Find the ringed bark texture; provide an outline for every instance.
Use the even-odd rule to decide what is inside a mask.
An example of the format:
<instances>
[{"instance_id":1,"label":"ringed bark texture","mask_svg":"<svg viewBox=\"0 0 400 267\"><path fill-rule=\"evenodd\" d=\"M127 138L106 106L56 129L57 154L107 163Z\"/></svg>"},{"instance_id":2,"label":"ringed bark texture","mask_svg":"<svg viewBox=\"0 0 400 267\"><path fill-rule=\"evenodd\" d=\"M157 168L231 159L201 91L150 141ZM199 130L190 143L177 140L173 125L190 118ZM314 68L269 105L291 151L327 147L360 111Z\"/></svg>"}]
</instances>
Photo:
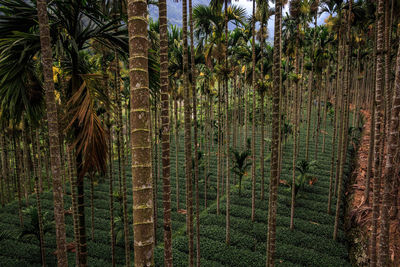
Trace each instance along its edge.
<instances>
[{"instance_id":1,"label":"ringed bark texture","mask_svg":"<svg viewBox=\"0 0 400 267\"><path fill-rule=\"evenodd\" d=\"M154 266L154 241L155 241L153 209L154 205L153 200L153 185L151 171L150 117L150 113L148 69L148 49L147 28L148 24L147 11L147 1L143 0L128 0L128 23L129 45L129 68L131 105L130 109L131 125L131 135L132 175L133 207L134 254L134 266Z\"/></svg>"}]
</instances>

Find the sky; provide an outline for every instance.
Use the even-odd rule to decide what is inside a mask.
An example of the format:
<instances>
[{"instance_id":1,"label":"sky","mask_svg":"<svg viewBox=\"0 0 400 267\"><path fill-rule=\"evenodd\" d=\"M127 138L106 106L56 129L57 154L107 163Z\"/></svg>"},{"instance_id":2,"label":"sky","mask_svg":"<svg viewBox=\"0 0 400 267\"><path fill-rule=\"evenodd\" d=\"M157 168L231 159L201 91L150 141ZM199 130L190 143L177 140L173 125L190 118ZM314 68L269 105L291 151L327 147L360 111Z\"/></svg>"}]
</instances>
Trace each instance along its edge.
<instances>
[{"instance_id":1,"label":"sky","mask_svg":"<svg viewBox=\"0 0 400 267\"><path fill-rule=\"evenodd\" d=\"M181 27L182 23L182 1L167 0L167 9L168 23L171 24L176 25ZM246 0L234 0L231 4L236 5L243 7L249 17L252 13L252 1ZM268 22L269 36L269 41L272 41L274 30L274 16L271 16ZM158 8L155 6L150 6L149 13L150 11L150 16L154 19L158 19ZM200 4L205 5L209 4L210 0L193 0L193 7ZM324 24L324 20L327 18L328 14L325 13L320 16L318 20L318 24ZM283 12L283 17L289 12L289 5L285 5ZM270 3L272 8L275 4Z\"/></svg>"}]
</instances>

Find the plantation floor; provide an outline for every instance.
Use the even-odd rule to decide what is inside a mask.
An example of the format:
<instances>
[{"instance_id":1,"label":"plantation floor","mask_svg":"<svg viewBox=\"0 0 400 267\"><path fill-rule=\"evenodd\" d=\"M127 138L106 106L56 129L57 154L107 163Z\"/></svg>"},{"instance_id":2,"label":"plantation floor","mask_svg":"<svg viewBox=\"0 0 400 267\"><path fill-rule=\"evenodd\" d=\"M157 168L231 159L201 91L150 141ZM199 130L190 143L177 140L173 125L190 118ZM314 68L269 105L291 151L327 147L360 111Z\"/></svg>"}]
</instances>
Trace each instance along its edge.
<instances>
[{"instance_id":1,"label":"plantation floor","mask_svg":"<svg viewBox=\"0 0 400 267\"><path fill-rule=\"evenodd\" d=\"M217 215L216 204L216 178L217 173L216 144L211 154L209 186L207 195L208 207L204 209L204 170L200 168L200 230L201 240L200 249L202 266L265 266L267 229L268 186L269 180L269 155L265 161L265 200L260 201L260 163L257 157L256 213L255 222L251 222L251 186L250 169L243 182L242 196L238 197L238 187L234 185L234 175L231 176L231 243L229 247L225 245L225 196L221 195L220 215ZM289 230L290 216L290 204L291 194L289 189L283 185L279 186L277 229L276 265L281 266L349 266L345 234L340 229L337 242L332 240L334 215L327 215L327 205L331 156L331 135L333 131L328 122L325 151L318 154L318 166L313 174L318 180L315 184L306 188L296 200L295 219L295 231ZM88 246L88 266L111 266L111 261L108 181L101 181L95 185L94 200L95 225L94 240L91 240L90 193L89 181L86 181L86 222ZM0 210L0 231L13 230L12 236L0 241L0 266L40 266L40 253L38 241L25 239L19 240L17 230L19 224L18 213L18 202L15 201ZM174 266L187 266L188 243L185 233L185 215L176 211L175 148L173 144L171 151L171 181L173 248ZM163 266L162 179L158 178L157 187L157 244L155 250L155 266ZM180 209L185 209L185 187L183 141L182 137L178 155L179 187ZM282 180L291 180L292 144L290 138L284 146ZM47 262L49 266L56 266L56 259L53 253L56 247L55 240L55 232L45 235ZM53 216L52 192L46 192L41 195L43 210ZM128 206L130 215L132 209L131 170L127 166ZM116 250L117 265L122 266L124 262L123 238L121 238ZM67 242L73 242L73 227L71 215L66 215ZM305 158L305 127L301 127L299 160ZM71 206L69 183L65 198L65 210ZM114 166L114 189L118 190L117 166ZM314 158L314 142L311 138L310 147L310 159ZM257 153L259 153L261 135L257 134L256 143ZM69 253L69 262L72 266L75 261L75 253ZM118 215L120 211L119 203L115 199L115 214ZM32 195L29 199L29 205L35 205L36 199ZM322 133L319 139L319 150L322 150ZM205 164L206 157L204 155L201 166ZM335 203L331 208L335 211ZM132 240L132 228L130 236ZM122 225L117 226L120 230Z\"/></svg>"}]
</instances>

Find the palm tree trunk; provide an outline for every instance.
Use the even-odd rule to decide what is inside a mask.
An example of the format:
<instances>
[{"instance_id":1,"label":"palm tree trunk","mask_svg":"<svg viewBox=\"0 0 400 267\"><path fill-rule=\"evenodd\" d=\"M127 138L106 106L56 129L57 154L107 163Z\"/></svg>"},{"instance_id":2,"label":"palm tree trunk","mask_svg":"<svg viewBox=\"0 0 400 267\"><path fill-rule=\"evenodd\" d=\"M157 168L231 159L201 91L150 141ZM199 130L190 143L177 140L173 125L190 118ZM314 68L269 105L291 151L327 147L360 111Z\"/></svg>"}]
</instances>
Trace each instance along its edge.
<instances>
[{"instance_id":1,"label":"palm tree trunk","mask_svg":"<svg viewBox=\"0 0 400 267\"><path fill-rule=\"evenodd\" d=\"M265 130L264 132L265 119L264 102L265 94L263 91L261 94L261 103L260 101L261 108L260 113L261 111L261 142L260 161L261 181L261 194L260 199L263 200L264 200L265 188L265 175L264 164L265 158L264 160L265 144Z\"/></svg>"},{"instance_id":2,"label":"palm tree trunk","mask_svg":"<svg viewBox=\"0 0 400 267\"><path fill-rule=\"evenodd\" d=\"M175 91L174 102L174 107L175 127L175 162L176 182L176 209L178 212L179 208L179 202L180 204L179 197L180 197L179 192L179 169L178 165L179 161L178 162L179 144L179 136L178 117L178 107L177 94Z\"/></svg>"},{"instance_id":3,"label":"palm tree trunk","mask_svg":"<svg viewBox=\"0 0 400 267\"><path fill-rule=\"evenodd\" d=\"M274 31L274 47L273 64L274 68L273 73L273 89L272 96L273 94L272 113L272 124L271 161L271 167L269 199L268 224L267 253L266 266L269 267L275 266L274 265L276 230L277 199L279 176L278 177L279 169L279 136L280 128L279 130L280 112L280 98L281 76L281 57L280 53L281 47L281 34L280 36L281 29L282 7L282 1L278 0L276 2L275 24Z\"/></svg>"},{"instance_id":4,"label":"palm tree trunk","mask_svg":"<svg viewBox=\"0 0 400 267\"><path fill-rule=\"evenodd\" d=\"M105 116L107 128L109 134L108 139L108 171L105 178L109 181L109 201L110 223L110 236L111 252L111 256L112 266L115 267L116 262L115 261L115 241L114 218L114 208L113 185L113 157L112 130L113 126L112 125L110 111L108 111ZM102 74L103 76L102 81L105 92L108 98L111 98L109 90L107 68L107 64L106 55L104 52L102 60Z\"/></svg>"},{"instance_id":5,"label":"palm tree trunk","mask_svg":"<svg viewBox=\"0 0 400 267\"><path fill-rule=\"evenodd\" d=\"M127 203L127 195L125 165L125 156L124 141L122 129L123 128L122 107L120 85L120 74L119 61L118 56L116 51L114 52L115 58L115 89L117 116L116 120L117 122L117 132L116 130L117 138L118 164L118 170L119 180L121 181L122 197L123 218L124 238L125 258L125 262L126 266L130 266L130 243L129 239L130 233L128 224Z\"/></svg>"},{"instance_id":6,"label":"palm tree trunk","mask_svg":"<svg viewBox=\"0 0 400 267\"><path fill-rule=\"evenodd\" d=\"M379 242L379 253L378 266L390 266L389 250L390 238L389 232L390 222L390 214L389 212L393 203L392 188L395 171L395 159L399 136L400 94L400 48L398 48L396 68L395 72L396 75L394 87L393 104L390 112L388 112L391 117L388 127L388 136L386 165L384 171L384 190L382 199L381 216L380 227L381 225L381 230ZM390 72L390 58L386 57L386 72ZM386 88L389 88L389 75L385 75L386 84ZM389 1L386 1L386 16L388 16L389 10ZM390 47L386 46L389 51L385 52L390 54ZM385 34L390 34L387 30ZM388 90L387 95L391 92ZM390 23L385 27L389 27ZM387 98L392 99L388 95ZM389 39L387 35L386 39Z\"/></svg>"},{"instance_id":7,"label":"palm tree trunk","mask_svg":"<svg viewBox=\"0 0 400 267\"><path fill-rule=\"evenodd\" d=\"M226 149L225 153L226 167L226 237L225 242L229 247L230 243L230 180L229 157L229 152L230 138L229 127L230 129L229 122L229 98L228 83L229 81L226 75L224 84L225 86L225 131L226 131L225 135ZM228 0L224 0L225 9L224 11L225 37L226 35L225 42L225 71L228 71L228 37L229 39L228 30Z\"/></svg>"},{"instance_id":8,"label":"palm tree trunk","mask_svg":"<svg viewBox=\"0 0 400 267\"><path fill-rule=\"evenodd\" d=\"M195 182L196 214L196 260L196 266L200 267L200 236L199 199L199 187L198 182L199 172L198 151L199 145L198 141L197 114L197 98L196 77L195 62L194 39L194 30L192 14L192 0L189 0L189 16L190 34L190 38L191 64L191 70L190 70L192 78L191 86L193 101L193 126L194 134L193 138L194 146L194 176Z\"/></svg>"},{"instance_id":9,"label":"palm tree trunk","mask_svg":"<svg viewBox=\"0 0 400 267\"><path fill-rule=\"evenodd\" d=\"M315 139L315 147L314 156L315 160L318 160L318 154L319 136L321 120L321 78L321 74L318 74L317 83L317 105L317 117L315 133L316 134Z\"/></svg>"},{"instance_id":10,"label":"palm tree trunk","mask_svg":"<svg viewBox=\"0 0 400 267\"><path fill-rule=\"evenodd\" d=\"M171 201L170 170L170 129L169 112L168 65L168 40L167 17L167 5L166 0L160 0L159 3L160 41L160 69L161 103L162 107L161 112L161 117L162 123L161 127L162 131L161 141L162 145L163 187L164 233L164 266L169 267L173 267L172 248L172 237L171 214Z\"/></svg>"},{"instance_id":11,"label":"palm tree trunk","mask_svg":"<svg viewBox=\"0 0 400 267\"><path fill-rule=\"evenodd\" d=\"M296 33L297 37L295 52L295 63L294 61L295 69L295 73L296 77L294 95L294 121L293 144L293 150L292 173L292 181L291 204L291 210L290 229L294 230L294 217L295 201L296 193L295 195L296 173L297 148L298 125L298 99L299 83L298 79L299 71L299 55L298 57L299 35L300 29L298 25Z\"/></svg>"},{"instance_id":12,"label":"palm tree trunk","mask_svg":"<svg viewBox=\"0 0 400 267\"><path fill-rule=\"evenodd\" d=\"M149 108L150 104L149 100L150 94L149 90L148 69L148 51L147 28L148 24L147 1L143 0L128 0L128 19L129 47L130 57L129 61L130 77L131 103L130 113L131 121L132 184L133 192L133 220L134 242L134 266L154 266L154 245L155 235L154 230L153 211L154 207L152 202L153 186L151 171L150 119Z\"/></svg>"},{"instance_id":13,"label":"palm tree trunk","mask_svg":"<svg viewBox=\"0 0 400 267\"><path fill-rule=\"evenodd\" d=\"M46 265L46 261L45 246L44 241L43 224L42 213L40 197L40 191L37 178L35 178L35 188L36 194L37 210L38 214L39 232L39 237L41 254L42 266L45 267Z\"/></svg>"},{"instance_id":14,"label":"palm tree trunk","mask_svg":"<svg viewBox=\"0 0 400 267\"><path fill-rule=\"evenodd\" d=\"M29 169L29 165L30 151L28 147L28 137L27 128L28 130L27 124L25 119L23 119L22 135L24 158L23 157L24 167L25 172L24 170L25 175L24 180L25 178L24 187L24 192L26 204L28 205L28 187L30 187L31 179L31 174ZM29 189L29 194L31 191L31 189Z\"/></svg>"},{"instance_id":15,"label":"palm tree trunk","mask_svg":"<svg viewBox=\"0 0 400 267\"><path fill-rule=\"evenodd\" d=\"M0 133L0 153L1 159L2 165L1 163L2 171L2 176L4 183L5 191L4 198L6 203L10 201L11 197L10 194L9 173L8 162L7 143L5 137L5 136L1 131Z\"/></svg>"},{"instance_id":16,"label":"palm tree trunk","mask_svg":"<svg viewBox=\"0 0 400 267\"><path fill-rule=\"evenodd\" d=\"M14 184L15 182L17 189L16 187L18 202L18 209L19 215L20 225L22 228L24 224L23 221L22 210L21 189L21 184L20 180L21 168L20 164L21 160L21 153L19 145L19 142L16 141L15 133L15 129L13 129L13 145L14 153L15 173L15 179Z\"/></svg>"},{"instance_id":17,"label":"palm tree trunk","mask_svg":"<svg viewBox=\"0 0 400 267\"><path fill-rule=\"evenodd\" d=\"M95 228L94 223L94 174L92 174L94 173L90 174L90 197L91 215L91 238L93 242L94 240L94 232Z\"/></svg>"},{"instance_id":18,"label":"palm tree trunk","mask_svg":"<svg viewBox=\"0 0 400 267\"><path fill-rule=\"evenodd\" d=\"M48 127L49 131L50 149L52 172L54 206L54 214L56 225L57 260L58 266L68 266L68 261L66 251L66 239L64 217L64 210L61 166L58 123L57 120L57 110L54 93L54 86L52 66L53 61L52 56L50 34L47 12L47 5L45 0L38 0L37 5L39 25L42 57L42 62L46 100Z\"/></svg>"},{"instance_id":19,"label":"palm tree trunk","mask_svg":"<svg viewBox=\"0 0 400 267\"><path fill-rule=\"evenodd\" d=\"M328 202L327 213L331 215L331 209L332 197L334 193L333 190L333 179L335 163L336 141L338 125L339 102L340 89L339 88L339 72L340 60L338 60L336 67L336 81L335 100L334 113L335 111L333 124L334 130L332 137L332 144L331 159L330 174L329 185ZM338 44L338 53L340 49L340 44ZM340 30L338 34L340 41Z\"/></svg>"},{"instance_id":20,"label":"palm tree trunk","mask_svg":"<svg viewBox=\"0 0 400 267\"><path fill-rule=\"evenodd\" d=\"M376 244L378 232L379 209L380 201L381 173L379 168L381 165L380 150L382 141L381 130L385 127L382 125L383 117L383 108L382 103L384 75L383 74L383 63L384 37L384 0L379 0L377 8L377 41L376 45L377 49L376 57L375 100L376 107L375 120L374 157L374 172L373 195L373 214L372 223L371 246L370 255L371 263L370 261L371 267L375 267L377 263L377 244Z\"/></svg>"},{"instance_id":21,"label":"palm tree trunk","mask_svg":"<svg viewBox=\"0 0 400 267\"><path fill-rule=\"evenodd\" d=\"M344 83L342 103L342 111L344 119L340 122L342 123L341 132L342 138L340 162L340 166L338 182L336 210L334 230L333 233L333 240L336 240L339 226L340 209L342 197L342 186L344 171L344 166L346 161L347 147L347 143L348 136L347 132L349 120L348 116L349 112L349 96L351 77L351 42L351 24L352 4L352 0L349 0L349 9L346 17L347 19L347 31L345 51L345 56L344 63L345 67L344 76Z\"/></svg>"},{"instance_id":22,"label":"palm tree trunk","mask_svg":"<svg viewBox=\"0 0 400 267\"><path fill-rule=\"evenodd\" d=\"M221 136L222 128L221 130L222 125L221 124L222 121L221 116L222 118L221 109L221 99L222 95L221 90L221 82L222 81L218 80L218 129L218 144L217 169L217 197L216 195L217 201L217 215L219 215L220 211L220 185L222 169L221 168L221 152L222 154L221 144L222 140Z\"/></svg>"},{"instance_id":23,"label":"palm tree trunk","mask_svg":"<svg viewBox=\"0 0 400 267\"><path fill-rule=\"evenodd\" d=\"M185 134L184 138L185 146L185 167L186 189L186 217L188 240L189 255L188 256L188 264L190 267L194 266L194 257L193 234L193 217L192 204L193 200L192 191L192 163L191 130L191 115L190 90L191 85L189 81L188 55L187 52L188 47L187 24L187 0L183 0L182 3L183 25L183 71L184 79L183 77L184 97L184 122Z\"/></svg>"},{"instance_id":24,"label":"palm tree trunk","mask_svg":"<svg viewBox=\"0 0 400 267\"><path fill-rule=\"evenodd\" d=\"M73 155L73 151L72 146L67 146L67 159L69 167L70 172L69 183L70 181L71 199L71 203L73 214L72 213L73 219L73 225L74 239L76 251L76 266L79 266L79 257L80 253L79 238L79 222L77 205L76 184L76 179L73 178L78 176L77 175L76 166L73 160L74 156Z\"/></svg>"},{"instance_id":25,"label":"palm tree trunk","mask_svg":"<svg viewBox=\"0 0 400 267\"><path fill-rule=\"evenodd\" d=\"M255 33L256 35L255 26L255 21L256 7L255 0L253 0L252 23L252 83L253 93L252 102L253 100L252 107L252 140L251 144L252 156L252 204L251 219L254 223L255 217L255 185L256 181L255 174L256 170L255 149L255 134L256 130L255 123L256 117L255 113L256 105L256 72L255 68L256 66L255 43Z\"/></svg>"}]
</instances>

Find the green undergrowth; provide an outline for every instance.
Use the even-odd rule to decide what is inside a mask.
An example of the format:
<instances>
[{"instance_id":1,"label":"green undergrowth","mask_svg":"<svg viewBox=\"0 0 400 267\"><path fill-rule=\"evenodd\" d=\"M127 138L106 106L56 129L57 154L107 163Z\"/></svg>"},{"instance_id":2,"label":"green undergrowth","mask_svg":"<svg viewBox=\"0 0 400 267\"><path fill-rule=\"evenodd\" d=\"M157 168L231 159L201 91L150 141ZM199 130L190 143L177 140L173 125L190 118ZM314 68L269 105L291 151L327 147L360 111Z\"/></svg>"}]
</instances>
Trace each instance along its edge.
<instances>
[{"instance_id":1,"label":"green undergrowth","mask_svg":"<svg viewBox=\"0 0 400 267\"><path fill-rule=\"evenodd\" d=\"M230 214L231 238L230 246L225 245L225 225L226 200L225 192L221 193L220 204L220 215L217 215L216 191L217 171L216 144L211 152L209 186L207 192L208 206L205 210L204 199L204 168L200 169L199 181L200 193L200 240L201 266L265 266L266 252L269 174L270 161L265 159L265 200L260 200L260 163L257 156L256 183L256 199L255 221L251 222L251 178L248 173L244 178L242 186L242 195L238 196L238 187L234 184L235 178L232 173ZM350 266L349 261L346 238L343 228L343 217L341 221L337 241L332 241L334 215L326 212L328 199L330 167L332 146L331 142L332 126L328 123L325 149L322 153L322 136L320 135L317 166L312 175L318 179L313 186L307 185L296 200L294 230L289 230L291 193L287 186L280 185L278 200L276 256L276 266ZM90 187L87 179L85 184L86 222L89 266L111 266L109 194L109 182L100 180L94 187L94 215L94 240L91 240ZM11 234L5 239L0 241L0 266L41 266L39 243L33 239L18 239L18 202L14 201L0 210L0 231L11 230ZM186 215L177 212L176 205L177 198L175 164L175 145L171 145L171 195L174 266L188 266L188 241L186 235ZM157 186L157 243L155 249L155 266L163 266L163 232L162 179L158 177ZM281 180L290 180L292 173L292 145L290 137L283 147L283 164ZM178 156L179 165L180 209L185 209L185 189L183 136L182 135ZM48 266L56 266L56 259L53 253L56 247L54 230L45 236L46 259ZM43 210L53 216L52 192L44 192L41 196ZM127 166L128 212L132 214L131 170ZM116 246L116 260L118 266L122 266L125 260L123 242ZM73 224L71 215L66 215L67 242L73 242ZM305 158L305 127L301 127L299 160ZM66 184L65 209L69 209L71 205L69 184ZM118 180L117 165L114 165L114 189L119 190ZM310 141L310 158L314 160L314 139ZM75 253L67 253L71 266L75 261ZM120 213L121 207L115 199L115 217ZM258 155L261 141L257 131L256 146ZM30 196L28 205L36 205L35 196ZM334 212L336 205L336 200L334 197L332 208ZM346 165L346 174L349 170L349 165ZM201 167L205 164L205 155ZM130 228L131 243L133 238Z\"/></svg>"}]
</instances>

